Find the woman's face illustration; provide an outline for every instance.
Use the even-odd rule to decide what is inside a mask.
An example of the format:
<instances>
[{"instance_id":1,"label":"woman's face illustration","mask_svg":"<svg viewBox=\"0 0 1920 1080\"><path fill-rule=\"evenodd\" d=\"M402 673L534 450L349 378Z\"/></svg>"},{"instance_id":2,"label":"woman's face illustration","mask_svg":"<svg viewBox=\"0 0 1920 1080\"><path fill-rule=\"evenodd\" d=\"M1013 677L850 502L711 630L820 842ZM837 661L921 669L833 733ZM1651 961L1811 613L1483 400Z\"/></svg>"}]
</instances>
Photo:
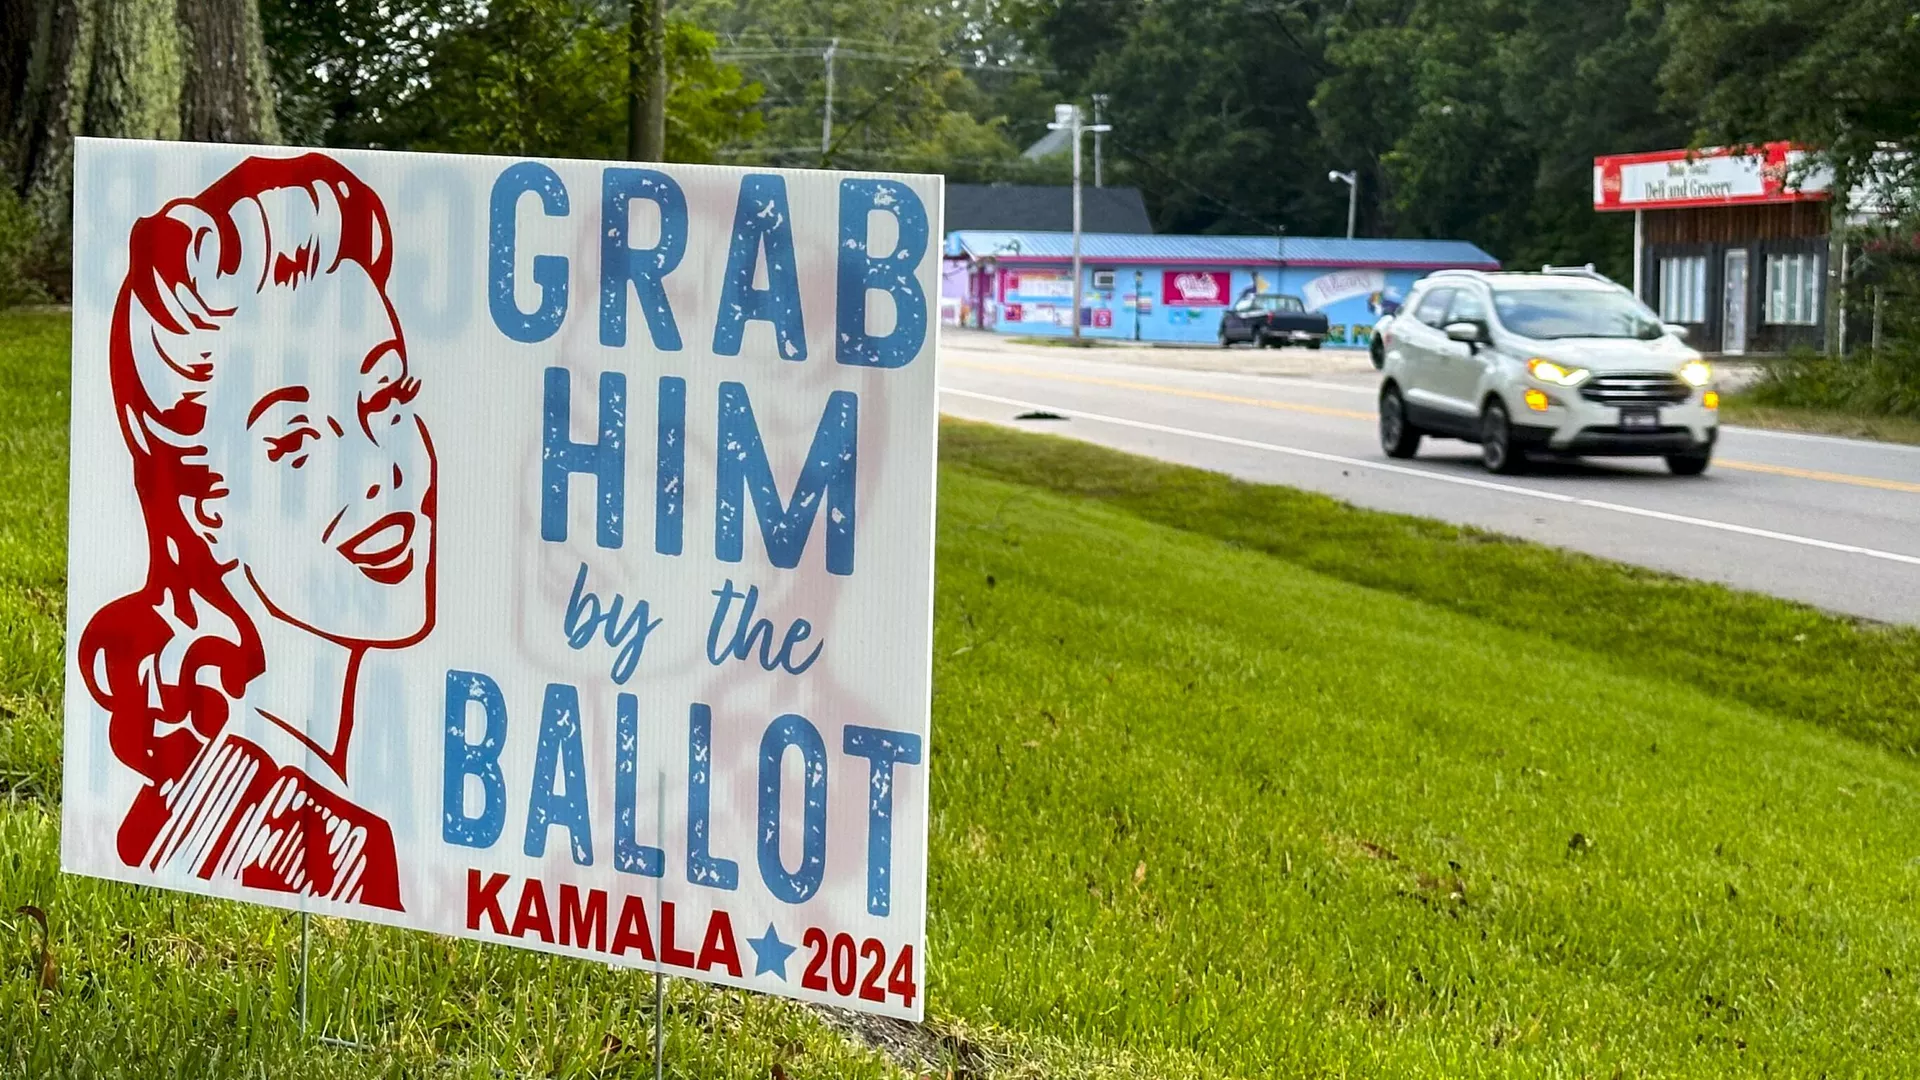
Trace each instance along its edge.
<instances>
[{"instance_id":1,"label":"woman's face illustration","mask_svg":"<svg viewBox=\"0 0 1920 1080\"><path fill-rule=\"evenodd\" d=\"M207 393L207 458L225 482L226 496L208 502L201 516L216 516L215 557L237 563L235 589L251 588L276 616L341 642L391 646L415 640L432 626L435 461L428 431L411 406L419 385L409 377L404 341L377 288L358 265L345 264L292 290L270 287L220 332L214 379Z\"/></svg>"}]
</instances>

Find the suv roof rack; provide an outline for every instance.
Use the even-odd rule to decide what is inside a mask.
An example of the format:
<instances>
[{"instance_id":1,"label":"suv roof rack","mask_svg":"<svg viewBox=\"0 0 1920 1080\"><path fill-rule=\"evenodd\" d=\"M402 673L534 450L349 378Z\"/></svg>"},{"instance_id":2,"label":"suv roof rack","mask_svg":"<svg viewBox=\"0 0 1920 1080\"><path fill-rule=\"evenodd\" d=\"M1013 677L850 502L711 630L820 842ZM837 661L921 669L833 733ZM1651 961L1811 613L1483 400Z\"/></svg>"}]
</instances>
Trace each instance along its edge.
<instances>
[{"instance_id":1,"label":"suv roof rack","mask_svg":"<svg viewBox=\"0 0 1920 1080\"><path fill-rule=\"evenodd\" d=\"M1431 272L1428 277L1459 276L1476 277L1474 278L1484 277L1484 272L1479 270L1467 268L1446 268Z\"/></svg>"},{"instance_id":2,"label":"suv roof rack","mask_svg":"<svg viewBox=\"0 0 1920 1080\"><path fill-rule=\"evenodd\" d=\"M1618 283L1598 272L1594 264L1590 262L1581 266L1567 266L1543 265L1540 272L1547 275L1577 276L1584 277L1609 284L1617 285Z\"/></svg>"}]
</instances>

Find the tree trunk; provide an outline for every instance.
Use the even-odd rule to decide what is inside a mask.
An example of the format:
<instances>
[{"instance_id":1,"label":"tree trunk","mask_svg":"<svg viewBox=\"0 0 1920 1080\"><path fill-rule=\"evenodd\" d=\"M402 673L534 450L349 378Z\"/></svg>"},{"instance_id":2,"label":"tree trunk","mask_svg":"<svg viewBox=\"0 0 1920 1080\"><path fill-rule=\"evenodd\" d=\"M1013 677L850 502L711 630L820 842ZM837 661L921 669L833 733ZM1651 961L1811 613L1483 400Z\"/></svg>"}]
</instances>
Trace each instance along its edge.
<instances>
[{"instance_id":1,"label":"tree trunk","mask_svg":"<svg viewBox=\"0 0 1920 1080\"><path fill-rule=\"evenodd\" d=\"M257 0L178 0L189 73L183 87L180 137L192 141L223 142L272 142L278 139L273 93Z\"/></svg>"},{"instance_id":2,"label":"tree trunk","mask_svg":"<svg viewBox=\"0 0 1920 1080\"><path fill-rule=\"evenodd\" d=\"M0 20L0 112L0 168L40 221L52 263L49 273L64 280L71 215L73 139L80 136L248 142L277 142L278 133L257 0L5 0ZM51 282L57 294L65 295L65 280Z\"/></svg>"},{"instance_id":3,"label":"tree trunk","mask_svg":"<svg viewBox=\"0 0 1920 1080\"><path fill-rule=\"evenodd\" d=\"M18 112L25 96L35 23L34 5L20 0L10 0L0 6L0 177L14 178L16 166L14 141L10 137L12 130L12 119Z\"/></svg>"},{"instance_id":4,"label":"tree trunk","mask_svg":"<svg viewBox=\"0 0 1920 1080\"><path fill-rule=\"evenodd\" d=\"M665 158L665 109L669 90L666 69L666 60L664 0L630 0L629 27L629 119L628 156L630 160L660 162Z\"/></svg>"}]
</instances>

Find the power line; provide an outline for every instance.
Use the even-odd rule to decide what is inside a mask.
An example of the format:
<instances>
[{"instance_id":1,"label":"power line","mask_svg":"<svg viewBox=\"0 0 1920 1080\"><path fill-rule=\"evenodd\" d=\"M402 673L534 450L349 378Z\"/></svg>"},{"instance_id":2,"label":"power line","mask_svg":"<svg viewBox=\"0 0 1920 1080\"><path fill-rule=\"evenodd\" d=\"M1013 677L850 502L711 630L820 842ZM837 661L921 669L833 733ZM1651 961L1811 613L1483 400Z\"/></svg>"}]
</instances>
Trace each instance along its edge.
<instances>
[{"instance_id":1,"label":"power line","mask_svg":"<svg viewBox=\"0 0 1920 1080\"><path fill-rule=\"evenodd\" d=\"M935 54L917 54L828 47L756 48L716 50L712 55L714 60L729 63L741 60L770 59L793 59L823 57L831 48L836 59L847 58L910 66L925 64L931 57L944 67L982 72L995 73L1059 75L1059 68L978 61L970 63Z\"/></svg>"},{"instance_id":2,"label":"power line","mask_svg":"<svg viewBox=\"0 0 1920 1080\"><path fill-rule=\"evenodd\" d=\"M780 147L745 147L725 148L714 151L716 156L727 158L764 156L808 155L818 158L819 150L817 146L800 145ZM841 148L834 151L836 156L898 160L936 157L922 152L853 148ZM1038 171L1015 156L999 158L938 158L944 164L979 166L1003 165L1016 167L1021 171Z\"/></svg>"},{"instance_id":3,"label":"power line","mask_svg":"<svg viewBox=\"0 0 1920 1080\"><path fill-rule=\"evenodd\" d=\"M1259 227L1263 232L1284 235L1286 231L1286 226L1247 212L1234 204L1194 184L1185 178L1161 165L1155 160L1116 138L1114 142L1117 148L1129 157L1214 205L1232 216Z\"/></svg>"}]
</instances>

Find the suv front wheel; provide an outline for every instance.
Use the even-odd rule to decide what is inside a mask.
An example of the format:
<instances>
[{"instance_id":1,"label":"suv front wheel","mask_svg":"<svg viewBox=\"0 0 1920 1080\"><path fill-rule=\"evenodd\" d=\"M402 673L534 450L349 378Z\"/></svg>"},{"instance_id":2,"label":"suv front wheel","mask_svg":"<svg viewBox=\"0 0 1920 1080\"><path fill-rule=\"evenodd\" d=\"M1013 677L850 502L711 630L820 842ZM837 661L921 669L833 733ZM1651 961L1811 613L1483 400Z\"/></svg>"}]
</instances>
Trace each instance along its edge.
<instances>
[{"instance_id":1,"label":"suv front wheel","mask_svg":"<svg viewBox=\"0 0 1920 1080\"><path fill-rule=\"evenodd\" d=\"M1403 396L1396 385L1389 383L1382 390L1379 402L1379 433L1384 452L1390 457L1403 459L1415 457L1424 434L1408 420Z\"/></svg>"},{"instance_id":2,"label":"suv front wheel","mask_svg":"<svg viewBox=\"0 0 1920 1080\"><path fill-rule=\"evenodd\" d=\"M1498 398L1490 398L1483 410L1480 439L1483 462L1488 471L1498 474L1512 474L1521 471L1525 465L1525 455L1514 445L1512 424L1506 408Z\"/></svg>"},{"instance_id":3,"label":"suv front wheel","mask_svg":"<svg viewBox=\"0 0 1920 1080\"><path fill-rule=\"evenodd\" d=\"M1705 472L1711 462L1711 448L1704 450L1675 455L1668 455L1665 459L1671 473L1680 476L1698 476Z\"/></svg>"}]
</instances>

